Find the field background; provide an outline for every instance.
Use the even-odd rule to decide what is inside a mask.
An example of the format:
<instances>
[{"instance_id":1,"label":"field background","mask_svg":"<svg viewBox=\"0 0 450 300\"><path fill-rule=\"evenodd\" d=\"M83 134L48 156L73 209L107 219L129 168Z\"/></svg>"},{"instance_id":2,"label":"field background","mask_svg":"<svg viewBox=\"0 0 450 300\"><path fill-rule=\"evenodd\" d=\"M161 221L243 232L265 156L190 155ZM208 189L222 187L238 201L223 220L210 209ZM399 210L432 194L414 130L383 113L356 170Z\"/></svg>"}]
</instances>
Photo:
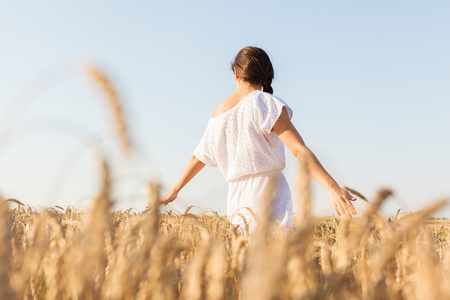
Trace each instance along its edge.
<instances>
[{"instance_id":1,"label":"field background","mask_svg":"<svg viewBox=\"0 0 450 300\"><path fill-rule=\"evenodd\" d=\"M401 214L388 219L377 214L377 208L390 194L390 190L381 190L361 218L319 218L310 216L308 199L298 199L304 213L295 217L294 228L273 230L267 208L262 214L256 229L250 233L247 226L232 226L226 218L213 211L200 214L170 212L160 214L156 208L140 213L129 211L109 211L111 205L107 176L103 176L104 186L87 211L67 207L54 207L38 211L13 199L0 202L0 267L0 298L6 299L362 299L444 299L450 296L448 285L450 258L448 247L449 220L426 219L428 215L446 203L441 201L414 213ZM17 207L8 210L6 203ZM263 203L271 203L267 196Z\"/></svg>"}]
</instances>

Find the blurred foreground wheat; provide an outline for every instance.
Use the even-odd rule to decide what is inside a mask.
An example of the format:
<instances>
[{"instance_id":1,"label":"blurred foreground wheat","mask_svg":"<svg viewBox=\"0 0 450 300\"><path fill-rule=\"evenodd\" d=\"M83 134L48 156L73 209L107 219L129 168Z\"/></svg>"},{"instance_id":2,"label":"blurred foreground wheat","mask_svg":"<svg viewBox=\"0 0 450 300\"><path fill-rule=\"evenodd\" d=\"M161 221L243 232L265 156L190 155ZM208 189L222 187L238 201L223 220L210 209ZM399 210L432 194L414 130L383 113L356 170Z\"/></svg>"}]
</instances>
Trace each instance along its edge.
<instances>
[{"instance_id":1,"label":"blurred foreground wheat","mask_svg":"<svg viewBox=\"0 0 450 300\"><path fill-rule=\"evenodd\" d=\"M444 220L427 220L427 215L443 204L438 204L404 217L387 219L376 214L376 210L386 193L382 191L362 217L351 219L321 218L311 217L310 222L303 222L286 231L257 231L249 236L242 228L231 225L226 218L213 213L198 214L150 211L135 213L128 211L110 212L107 177L102 191L86 212L70 207L56 207L38 211L15 200L8 202L14 209L8 208L5 201L0 202L0 299L448 299L450 295L450 258L447 237L449 223Z\"/></svg>"}]
</instances>

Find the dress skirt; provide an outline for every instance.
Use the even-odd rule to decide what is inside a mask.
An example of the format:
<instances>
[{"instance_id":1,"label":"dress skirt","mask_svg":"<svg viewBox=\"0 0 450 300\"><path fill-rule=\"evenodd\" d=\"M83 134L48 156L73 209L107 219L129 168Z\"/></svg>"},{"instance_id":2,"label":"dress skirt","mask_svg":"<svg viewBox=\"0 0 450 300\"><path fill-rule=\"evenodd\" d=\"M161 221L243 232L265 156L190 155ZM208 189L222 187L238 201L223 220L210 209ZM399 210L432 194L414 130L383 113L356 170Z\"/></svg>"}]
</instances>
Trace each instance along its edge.
<instances>
[{"instance_id":1,"label":"dress skirt","mask_svg":"<svg viewBox=\"0 0 450 300\"><path fill-rule=\"evenodd\" d=\"M244 216L251 231L255 228L257 221L247 207L251 209L256 215L260 216L265 193L268 189L270 180L274 180L274 188L272 194L272 210L271 212L273 220L280 223L285 229L292 226L292 199L290 190L284 174L277 169L276 171L266 172L248 175L241 177L236 180L229 182L227 201L227 214L228 218L232 224L237 225L245 226L243 219Z\"/></svg>"}]
</instances>

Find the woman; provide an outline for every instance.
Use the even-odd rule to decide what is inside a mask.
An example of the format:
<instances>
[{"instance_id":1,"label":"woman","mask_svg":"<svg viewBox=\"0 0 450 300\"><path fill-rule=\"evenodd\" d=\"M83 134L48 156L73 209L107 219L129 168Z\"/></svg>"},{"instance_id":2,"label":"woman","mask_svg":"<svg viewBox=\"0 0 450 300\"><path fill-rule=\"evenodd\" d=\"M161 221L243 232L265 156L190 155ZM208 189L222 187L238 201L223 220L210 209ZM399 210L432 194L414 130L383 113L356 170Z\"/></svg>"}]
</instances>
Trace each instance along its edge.
<instances>
[{"instance_id":1,"label":"woman","mask_svg":"<svg viewBox=\"0 0 450 300\"><path fill-rule=\"evenodd\" d=\"M302 138L291 122L292 110L282 99L273 95L271 84L274 74L273 68L268 56L262 49L255 47L244 47L236 56L232 64L237 88L229 97L217 105L210 118L205 132L177 182L169 192L160 199L161 204L166 205L176 199L179 191L206 165L218 167L229 184L227 203L227 215L232 224L241 224L243 215L253 228L256 223L247 207L257 214L260 212L261 199L271 179L275 183L272 198L272 218L285 227L292 227L292 200L288 184L281 170L285 167L284 144L298 158L306 152L311 176L328 191L331 202L337 215L357 213L351 202L356 200L329 175L311 151L306 146Z\"/></svg>"}]
</instances>

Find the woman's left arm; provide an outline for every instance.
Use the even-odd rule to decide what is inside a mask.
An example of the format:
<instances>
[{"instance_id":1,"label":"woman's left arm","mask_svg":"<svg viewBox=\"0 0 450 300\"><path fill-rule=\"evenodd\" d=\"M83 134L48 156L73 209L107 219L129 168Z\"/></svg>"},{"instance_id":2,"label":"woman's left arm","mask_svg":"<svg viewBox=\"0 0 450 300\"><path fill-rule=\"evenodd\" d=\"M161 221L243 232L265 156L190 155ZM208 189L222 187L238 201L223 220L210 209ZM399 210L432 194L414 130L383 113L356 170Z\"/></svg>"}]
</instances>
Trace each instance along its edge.
<instances>
[{"instance_id":1,"label":"woman's left arm","mask_svg":"<svg viewBox=\"0 0 450 300\"><path fill-rule=\"evenodd\" d=\"M351 213L356 214L356 211L351 202L357 200L349 192L341 188L337 183L324 168L314 154L305 144L302 138L292 123L285 108L283 107L281 115L275 123L273 129L276 132L280 139L293 154L298 159L304 155L306 156L310 174L317 182L327 190L334 209L338 215L347 214L351 217Z\"/></svg>"},{"instance_id":2,"label":"woman's left arm","mask_svg":"<svg viewBox=\"0 0 450 300\"><path fill-rule=\"evenodd\" d=\"M192 154L189 159L184 169L179 178L175 184L169 192L159 199L160 204L166 205L176 199L180 190L194 177L204 168L205 164L201 161L194 155ZM146 207L147 209L151 207L152 203L149 202Z\"/></svg>"}]
</instances>

